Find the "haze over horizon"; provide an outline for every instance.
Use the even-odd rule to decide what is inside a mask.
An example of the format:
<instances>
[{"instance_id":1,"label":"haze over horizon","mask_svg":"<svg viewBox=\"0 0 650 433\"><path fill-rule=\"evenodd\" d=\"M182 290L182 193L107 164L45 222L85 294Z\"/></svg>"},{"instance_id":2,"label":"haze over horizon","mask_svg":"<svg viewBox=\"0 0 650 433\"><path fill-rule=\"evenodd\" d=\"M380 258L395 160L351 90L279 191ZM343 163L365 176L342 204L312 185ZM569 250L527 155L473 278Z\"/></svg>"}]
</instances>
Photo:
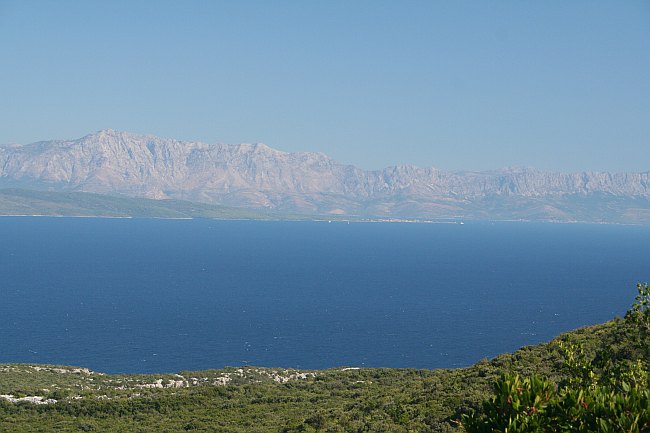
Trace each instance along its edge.
<instances>
[{"instance_id":1,"label":"haze over horizon","mask_svg":"<svg viewBox=\"0 0 650 433\"><path fill-rule=\"evenodd\" d=\"M289 2L114 2L108 3L24 1L0 0L0 93L5 101L0 107L0 143L27 144L41 140L74 139L105 128L206 143L262 142L278 150L322 152L341 162L372 170L401 163L447 170L488 170L517 165L562 172L588 171L647 172L650 129L650 4L640 1L618 2L526 3L329 2L324 4Z\"/></svg>"}]
</instances>

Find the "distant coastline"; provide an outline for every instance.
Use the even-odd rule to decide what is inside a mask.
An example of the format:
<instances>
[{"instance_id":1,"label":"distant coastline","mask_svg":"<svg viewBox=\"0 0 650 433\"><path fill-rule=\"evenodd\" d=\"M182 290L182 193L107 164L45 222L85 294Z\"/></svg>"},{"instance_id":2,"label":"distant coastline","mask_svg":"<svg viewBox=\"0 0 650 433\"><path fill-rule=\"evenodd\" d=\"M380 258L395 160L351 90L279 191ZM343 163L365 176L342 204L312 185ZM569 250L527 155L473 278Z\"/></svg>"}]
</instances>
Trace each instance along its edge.
<instances>
[{"instance_id":1,"label":"distant coastline","mask_svg":"<svg viewBox=\"0 0 650 433\"><path fill-rule=\"evenodd\" d=\"M441 220L540 221L650 224L650 172L628 172L586 171L569 173L545 171L527 167L514 167L483 171L447 171L433 167L396 165L377 170L367 170L337 161L320 152L283 152L262 144L213 144L183 141L105 129L74 140L53 140L24 145L0 146L0 214L28 214L120 215L156 217L189 217L263 219L312 219L316 216L334 220L340 217L349 219L437 221Z\"/></svg>"},{"instance_id":2,"label":"distant coastline","mask_svg":"<svg viewBox=\"0 0 650 433\"><path fill-rule=\"evenodd\" d=\"M461 225L477 223L514 223L537 224L563 224L570 225L575 224L598 225L633 226L647 226L650 224L617 222L574 221L546 220L504 219L484 219L480 220L464 219L451 220L391 218L349 218L329 219L317 216L302 215L298 218L284 217L269 218L271 217L259 218L215 217L197 216L188 217L156 216L141 215L137 216L125 215L121 216L109 215L40 214L0 214L0 218L26 217L43 218L118 219L141 219L164 220L199 220L203 219L219 221L266 221L307 222L338 223L384 223L393 224L397 223L408 224L440 224Z\"/></svg>"}]
</instances>

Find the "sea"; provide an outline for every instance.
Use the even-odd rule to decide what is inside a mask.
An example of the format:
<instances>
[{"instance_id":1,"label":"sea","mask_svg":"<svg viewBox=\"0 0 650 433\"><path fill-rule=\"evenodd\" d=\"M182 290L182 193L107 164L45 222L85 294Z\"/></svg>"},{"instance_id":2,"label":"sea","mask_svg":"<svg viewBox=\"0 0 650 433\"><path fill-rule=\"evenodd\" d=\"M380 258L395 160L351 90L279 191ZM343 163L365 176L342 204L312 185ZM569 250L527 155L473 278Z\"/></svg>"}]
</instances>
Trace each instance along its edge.
<instances>
[{"instance_id":1,"label":"sea","mask_svg":"<svg viewBox=\"0 0 650 433\"><path fill-rule=\"evenodd\" d=\"M451 368L464 366L525 346L547 341L563 332L623 316L634 300L636 283L650 280L650 227L636 226L510 222L420 223L377 223L71 218L27 217L1 217L0 222L0 363L42 363L81 366L107 373L162 373L248 365L308 369L349 367Z\"/></svg>"}]
</instances>

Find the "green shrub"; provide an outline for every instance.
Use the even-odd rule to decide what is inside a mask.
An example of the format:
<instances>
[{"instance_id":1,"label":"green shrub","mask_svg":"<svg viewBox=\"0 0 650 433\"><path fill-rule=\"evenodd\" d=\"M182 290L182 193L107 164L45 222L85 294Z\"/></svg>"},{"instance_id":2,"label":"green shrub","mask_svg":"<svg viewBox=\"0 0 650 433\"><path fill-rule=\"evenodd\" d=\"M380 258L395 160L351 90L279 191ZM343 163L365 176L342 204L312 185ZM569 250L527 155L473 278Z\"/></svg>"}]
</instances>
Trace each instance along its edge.
<instances>
[{"instance_id":1,"label":"green shrub","mask_svg":"<svg viewBox=\"0 0 650 433\"><path fill-rule=\"evenodd\" d=\"M565 366L570 376L559 386L552 382L534 375L524 379L515 374L504 374L494 385L495 395L483 403L481 409L463 416L463 427L470 433L503 432L515 433L522 432L626 432L633 433L650 432L650 375L647 370L650 329L650 289L648 284L637 284L638 293L634 304L626 316L624 325L628 334L632 336L638 347L645 350L637 353L637 359L627 359L620 354L621 350L612 346L603 345L590 360L580 344L562 343L558 346L565 357Z\"/></svg>"}]
</instances>

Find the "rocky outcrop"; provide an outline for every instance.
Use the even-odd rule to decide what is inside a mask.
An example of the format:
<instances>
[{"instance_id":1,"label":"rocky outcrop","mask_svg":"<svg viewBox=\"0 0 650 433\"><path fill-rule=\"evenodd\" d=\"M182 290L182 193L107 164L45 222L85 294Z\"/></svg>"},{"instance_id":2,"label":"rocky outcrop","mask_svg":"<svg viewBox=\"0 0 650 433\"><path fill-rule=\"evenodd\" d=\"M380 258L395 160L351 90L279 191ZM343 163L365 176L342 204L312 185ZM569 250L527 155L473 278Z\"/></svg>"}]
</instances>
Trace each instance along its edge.
<instances>
[{"instance_id":1,"label":"rocky outcrop","mask_svg":"<svg viewBox=\"0 0 650 433\"><path fill-rule=\"evenodd\" d=\"M180 141L111 130L103 130L79 139L38 142L33 144L0 146L0 186L27 186L31 188L90 192L160 199L171 198L200 202L273 209L292 212L313 213L424 216L447 212L451 214L471 202L500 197L537 199L599 194L617 197L650 198L650 173L609 173L605 172L553 173L524 168L484 172L450 172L407 165L388 167L382 170L368 171L340 163L321 153L285 153L261 144L230 145Z\"/></svg>"},{"instance_id":2,"label":"rocky outcrop","mask_svg":"<svg viewBox=\"0 0 650 433\"><path fill-rule=\"evenodd\" d=\"M53 404L58 401L54 399L49 399L45 397L39 396L34 396L16 397L13 395L7 394L9 395L1 394L0 399L2 399L12 403L29 403L37 405L42 405Z\"/></svg>"}]
</instances>

